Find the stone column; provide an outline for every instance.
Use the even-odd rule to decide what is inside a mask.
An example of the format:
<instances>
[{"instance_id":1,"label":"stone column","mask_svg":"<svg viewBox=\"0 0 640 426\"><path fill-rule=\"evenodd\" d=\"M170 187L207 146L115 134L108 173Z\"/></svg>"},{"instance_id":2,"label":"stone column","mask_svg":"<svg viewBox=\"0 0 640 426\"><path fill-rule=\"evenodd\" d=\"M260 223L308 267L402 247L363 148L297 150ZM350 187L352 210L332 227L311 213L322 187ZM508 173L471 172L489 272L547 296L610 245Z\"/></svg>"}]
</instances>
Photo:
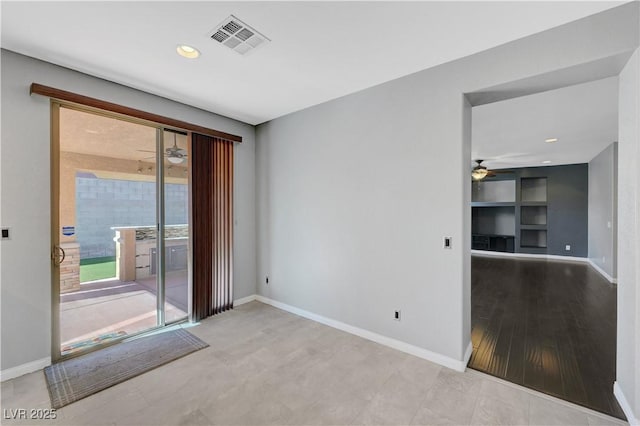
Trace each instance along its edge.
<instances>
[{"instance_id":1,"label":"stone column","mask_svg":"<svg viewBox=\"0 0 640 426\"><path fill-rule=\"evenodd\" d=\"M76 242L65 242L60 244L60 247L64 250L65 254L64 260L60 265L60 294L80 289L80 278L79 274L80 262L80 245Z\"/></svg>"},{"instance_id":2,"label":"stone column","mask_svg":"<svg viewBox=\"0 0 640 426\"><path fill-rule=\"evenodd\" d=\"M59 216L61 229L58 229L60 241L60 246L65 252L65 259L60 266L60 292L65 293L80 289L80 247L75 234L65 236L62 232L62 227L69 226L76 227L75 212L76 184L75 180L76 170L76 166L66 160L66 152L61 152L60 171L59 206Z\"/></svg>"}]
</instances>

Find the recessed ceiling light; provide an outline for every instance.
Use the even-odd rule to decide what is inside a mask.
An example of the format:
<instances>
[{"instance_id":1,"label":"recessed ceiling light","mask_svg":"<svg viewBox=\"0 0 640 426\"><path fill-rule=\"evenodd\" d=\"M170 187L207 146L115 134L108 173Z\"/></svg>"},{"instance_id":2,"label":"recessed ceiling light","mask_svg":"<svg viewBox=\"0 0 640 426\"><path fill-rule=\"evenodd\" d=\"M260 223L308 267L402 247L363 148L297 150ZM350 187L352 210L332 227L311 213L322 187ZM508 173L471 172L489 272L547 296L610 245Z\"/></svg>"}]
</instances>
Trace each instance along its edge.
<instances>
[{"instance_id":1,"label":"recessed ceiling light","mask_svg":"<svg viewBox=\"0 0 640 426\"><path fill-rule=\"evenodd\" d=\"M200 53L198 50L191 46L187 45L178 45L176 49L177 53L182 56L190 59L194 59L199 57Z\"/></svg>"},{"instance_id":2,"label":"recessed ceiling light","mask_svg":"<svg viewBox=\"0 0 640 426\"><path fill-rule=\"evenodd\" d=\"M541 163L545 164L549 164L552 162L550 160L546 160Z\"/></svg>"},{"instance_id":3,"label":"recessed ceiling light","mask_svg":"<svg viewBox=\"0 0 640 426\"><path fill-rule=\"evenodd\" d=\"M556 138L549 138L544 140L546 141L544 142L549 143L554 143L558 141L558 139Z\"/></svg>"}]
</instances>

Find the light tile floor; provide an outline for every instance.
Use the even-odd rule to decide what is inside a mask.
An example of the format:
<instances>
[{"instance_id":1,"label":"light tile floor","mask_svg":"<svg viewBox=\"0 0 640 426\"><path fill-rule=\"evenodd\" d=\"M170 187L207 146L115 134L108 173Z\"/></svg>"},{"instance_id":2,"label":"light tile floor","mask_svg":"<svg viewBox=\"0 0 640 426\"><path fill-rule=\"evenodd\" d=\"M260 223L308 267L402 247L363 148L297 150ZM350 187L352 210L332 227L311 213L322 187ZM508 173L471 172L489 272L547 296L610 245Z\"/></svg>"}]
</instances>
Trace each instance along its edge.
<instances>
[{"instance_id":1,"label":"light tile floor","mask_svg":"<svg viewBox=\"0 0 640 426\"><path fill-rule=\"evenodd\" d=\"M459 373L424 360L296 316L257 302L251 302L226 313L208 319L189 330L212 346L60 409L56 421L11 421L4 418L1 424L116 425L368 425L447 424L468 425L622 425L621 421L476 372ZM43 372L37 372L2 383L2 418L9 409L50 407Z\"/></svg>"}]
</instances>

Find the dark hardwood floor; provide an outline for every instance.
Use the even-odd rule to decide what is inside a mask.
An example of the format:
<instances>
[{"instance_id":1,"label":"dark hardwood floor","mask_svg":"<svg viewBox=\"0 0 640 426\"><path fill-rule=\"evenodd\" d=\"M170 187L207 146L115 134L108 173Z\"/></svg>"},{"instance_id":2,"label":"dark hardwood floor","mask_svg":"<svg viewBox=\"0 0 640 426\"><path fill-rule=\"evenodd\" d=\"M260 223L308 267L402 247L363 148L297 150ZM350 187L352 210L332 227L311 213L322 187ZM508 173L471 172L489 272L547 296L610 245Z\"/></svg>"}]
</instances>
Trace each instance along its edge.
<instances>
[{"instance_id":1,"label":"dark hardwood floor","mask_svg":"<svg viewBox=\"0 0 640 426\"><path fill-rule=\"evenodd\" d=\"M616 339L616 286L611 284L587 264L553 261L472 256L472 335L473 353L468 366L472 368L619 418L626 419L613 394L613 385L615 377Z\"/></svg>"}]
</instances>

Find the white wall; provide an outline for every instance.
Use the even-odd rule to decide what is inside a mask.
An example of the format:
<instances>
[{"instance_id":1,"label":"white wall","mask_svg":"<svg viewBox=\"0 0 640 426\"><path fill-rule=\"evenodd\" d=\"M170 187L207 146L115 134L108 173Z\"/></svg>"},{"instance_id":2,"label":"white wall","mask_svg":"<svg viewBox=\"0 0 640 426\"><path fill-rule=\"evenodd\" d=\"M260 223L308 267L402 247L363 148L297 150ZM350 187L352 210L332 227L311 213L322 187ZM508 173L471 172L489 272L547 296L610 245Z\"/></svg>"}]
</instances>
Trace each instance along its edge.
<instances>
[{"instance_id":1,"label":"white wall","mask_svg":"<svg viewBox=\"0 0 640 426\"><path fill-rule=\"evenodd\" d=\"M589 162L588 215L588 256L591 262L613 279L616 277L617 227L617 185L616 181L617 171L617 143L612 143Z\"/></svg>"},{"instance_id":2,"label":"white wall","mask_svg":"<svg viewBox=\"0 0 640 426\"><path fill-rule=\"evenodd\" d=\"M260 294L307 311L423 348L454 360L462 361L470 340L469 206L470 198L470 107L462 101L464 93L580 64L635 48L639 42L633 30L637 17L637 4L629 5L378 86L265 123L257 127L258 231L258 269ZM453 236L453 250L442 249L442 237ZM402 309L402 322L392 320L394 309ZM264 284L263 276L270 275L269 285Z\"/></svg>"},{"instance_id":3,"label":"white wall","mask_svg":"<svg viewBox=\"0 0 640 426\"><path fill-rule=\"evenodd\" d=\"M235 189L235 298L241 298L255 293L255 132L252 126L165 99L7 51L2 50L1 66L2 86L1 170L2 196L1 212L2 226L11 226L13 233L12 240L2 241L1 264L1 370L50 357L51 332L50 223L50 110L48 98L29 94L29 85L34 82L113 102L216 129L243 137L243 143L235 145L235 165L234 169Z\"/></svg>"},{"instance_id":4,"label":"white wall","mask_svg":"<svg viewBox=\"0 0 640 426\"><path fill-rule=\"evenodd\" d=\"M619 93L618 190L618 271L617 372L617 385L622 392L631 409L636 420L640 419L640 245L640 175L638 168L640 161L640 55L637 50L619 76Z\"/></svg>"}]
</instances>

